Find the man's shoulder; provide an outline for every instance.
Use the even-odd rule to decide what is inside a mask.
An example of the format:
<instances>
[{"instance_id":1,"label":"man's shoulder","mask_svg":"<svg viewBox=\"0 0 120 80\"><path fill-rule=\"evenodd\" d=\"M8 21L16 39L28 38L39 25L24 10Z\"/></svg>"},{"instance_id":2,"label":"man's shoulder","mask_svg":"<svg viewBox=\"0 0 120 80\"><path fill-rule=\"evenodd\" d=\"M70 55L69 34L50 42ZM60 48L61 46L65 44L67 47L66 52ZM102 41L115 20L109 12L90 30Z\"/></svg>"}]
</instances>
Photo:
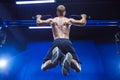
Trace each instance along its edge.
<instances>
[{"instance_id":1,"label":"man's shoulder","mask_svg":"<svg viewBox=\"0 0 120 80\"><path fill-rule=\"evenodd\" d=\"M55 17L52 19L57 19L59 17Z\"/></svg>"}]
</instances>

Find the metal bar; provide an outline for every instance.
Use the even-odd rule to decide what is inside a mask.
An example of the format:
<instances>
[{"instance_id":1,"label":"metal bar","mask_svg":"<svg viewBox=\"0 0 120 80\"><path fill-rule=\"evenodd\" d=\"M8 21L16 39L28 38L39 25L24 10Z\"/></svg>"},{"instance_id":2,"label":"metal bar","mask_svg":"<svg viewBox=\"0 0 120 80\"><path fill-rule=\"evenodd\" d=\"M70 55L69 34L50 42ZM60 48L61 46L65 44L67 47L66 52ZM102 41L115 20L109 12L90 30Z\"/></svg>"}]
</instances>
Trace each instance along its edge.
<instances>
[{"instance_id":1,"label":"metal bar","mask_svg":"<svg viewBox=\"0 0 120 80\"><path fill-rule=\"evenodd\" d=\"M1 20L0 22L0 26L6 27L9 26L7 27L13 26L20 27L21 26L25 27L26 25L26 27L31 26L37 26L36 21L34 20ZM99 27L106 26L115 26L120 27L120 20L88 20L86 26L89 26L87 27L92 26L101 26Z\"/></svg>"}]
</instances>

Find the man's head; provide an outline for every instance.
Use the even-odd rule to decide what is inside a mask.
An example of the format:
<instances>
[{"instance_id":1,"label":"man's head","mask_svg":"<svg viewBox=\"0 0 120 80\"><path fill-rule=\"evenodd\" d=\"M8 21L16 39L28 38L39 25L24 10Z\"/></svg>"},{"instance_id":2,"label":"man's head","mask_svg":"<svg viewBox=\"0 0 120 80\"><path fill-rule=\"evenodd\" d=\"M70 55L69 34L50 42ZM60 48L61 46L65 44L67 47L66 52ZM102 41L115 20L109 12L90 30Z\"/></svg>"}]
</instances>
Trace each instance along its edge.
<instances>
[{"instance_id":1,"label":"man's head","mask_svg":"<svg viewBox=\"0 0 120 80\"><path fill-rule=\"evenodd\" d=\"M65 16L66 14L66 9L64 5L59 5L57 8L57 16Z\"/></svg>"}]
</instances>

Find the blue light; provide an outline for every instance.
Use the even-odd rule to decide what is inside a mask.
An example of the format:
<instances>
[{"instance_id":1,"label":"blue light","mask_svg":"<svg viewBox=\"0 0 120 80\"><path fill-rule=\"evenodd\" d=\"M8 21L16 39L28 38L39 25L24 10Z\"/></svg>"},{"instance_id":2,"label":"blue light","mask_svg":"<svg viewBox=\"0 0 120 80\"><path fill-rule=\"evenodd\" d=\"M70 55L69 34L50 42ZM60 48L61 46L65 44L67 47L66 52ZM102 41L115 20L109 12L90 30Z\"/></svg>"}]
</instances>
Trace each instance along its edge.
<instances>
[{"instance_id":1,"label":"blue light","mask_svg":"<svg viewBox=\"0 0 120 80\"><path fill-rule=\"evenodd\" d=\"M6 67L7 65L7 60L5 59L1 59L0 62L0 69L2 69Z\"/></svg>"},{"instance_id":2,"label":"blue light","mask_svg":"<svg viewBox=\"0 0 120 80\"><path fill-rule=\"evenodd\" d=\"M0 31L2 29L1 25L0 27Z\"/></svg>"},{"instance_id":3,"label":"blue light","mask_svg":"<svg viewBox=\"0 0 120 80\"><path fill-rule=\"evenodd\" d=\"M56 1L54 0L41 0L37 1L16 1L16 4L20 5L21 4L32 4L45 3L54 3Z\"/></svg>"}]
</instances>

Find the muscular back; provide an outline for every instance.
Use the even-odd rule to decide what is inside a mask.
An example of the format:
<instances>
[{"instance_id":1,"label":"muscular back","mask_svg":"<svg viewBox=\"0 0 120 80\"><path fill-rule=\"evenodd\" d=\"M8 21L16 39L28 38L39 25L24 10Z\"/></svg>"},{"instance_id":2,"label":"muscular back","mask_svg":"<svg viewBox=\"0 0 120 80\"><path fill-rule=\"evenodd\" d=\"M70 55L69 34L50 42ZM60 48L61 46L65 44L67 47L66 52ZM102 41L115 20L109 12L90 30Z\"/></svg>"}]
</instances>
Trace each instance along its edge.
<instances>
[{"instance_id":1,"label":"muscular back","mask_svg":"<svg viewBox=\"0 0 120 80\"><path fill-rule=\"evenodd\" d=\"M69 35L70 29L71 24L69 19L65 17L55 17L52 21L52 23L51 21L53 35L54 39L60 38L64 38L69 39Z\"/></svg>"},{"instance_id":2,"label":"muscular back","mask_svg":"<svg viewBox=\"0 0 120 80\"><path fill-rule=\"evenodd\" d=\"M54 39L60 38L64 38L69 39L70 28L71 24L78 26L84 26L86 23L86 15L84 14L81 15L82 19L80 20L76 20L72 18L68 19L68 18L62 16L61 18L61 16L53 18L54 19L50 18L46 20L41 20L41 15L37 15L36 18L37 16L36 23L39 24L51 24L52 26L52 30Z\"/></svg>"}]
</instances>

